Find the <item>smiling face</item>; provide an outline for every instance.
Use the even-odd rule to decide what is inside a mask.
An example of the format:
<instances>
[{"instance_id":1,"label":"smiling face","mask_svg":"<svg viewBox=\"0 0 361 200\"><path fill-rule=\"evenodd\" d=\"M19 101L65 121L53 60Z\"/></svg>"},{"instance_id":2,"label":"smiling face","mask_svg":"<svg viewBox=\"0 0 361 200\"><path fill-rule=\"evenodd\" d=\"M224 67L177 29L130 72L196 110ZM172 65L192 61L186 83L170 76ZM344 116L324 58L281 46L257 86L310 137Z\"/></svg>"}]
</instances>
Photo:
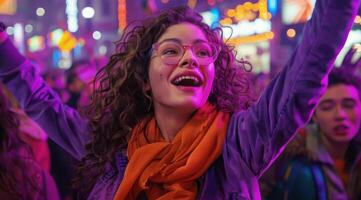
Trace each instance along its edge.
<instances>
[{"instance_id":1,"label":"smiling face","mask_svg":"<svg viewBox=\"0 0 361 200\"><path fill-rule=\"evenodd\" d=\"M206 55L204 51L199 51L199 48L204 49L201 44L208 44L208 40L202 30L195 25L188 23L181 23L168 27L164 34L160 37L156 44L162 44L170 42L171 48L160 46L153 50L149 68L149 84L155 109L164 108L169 108L179 110L185 112L192 112L201 107L205 104L211 91L213 81L215 75L215 71L213 62L201 65L200 63L207 63L201 57ZM171 64L164 56L171 56L174 54L180 52L174 51L172 43L180 45L182 53L179 62L175 64Z\"/></svg>"},{"instance_id":2,"label":"smiling face","mask_svg":"<svg viewBox=\"0 0 361 200\"><path fill-rule=\"evenodd\" d=\"M324 138L333 142L340 143L346 143L356 136L360 128L361 118L361 105L359 93L355 87L351 85L338 84L329 87L324 95L321 100L316 110L313 120L318 123L321 131L324 135Z\"/></svg>"}]
</instances>

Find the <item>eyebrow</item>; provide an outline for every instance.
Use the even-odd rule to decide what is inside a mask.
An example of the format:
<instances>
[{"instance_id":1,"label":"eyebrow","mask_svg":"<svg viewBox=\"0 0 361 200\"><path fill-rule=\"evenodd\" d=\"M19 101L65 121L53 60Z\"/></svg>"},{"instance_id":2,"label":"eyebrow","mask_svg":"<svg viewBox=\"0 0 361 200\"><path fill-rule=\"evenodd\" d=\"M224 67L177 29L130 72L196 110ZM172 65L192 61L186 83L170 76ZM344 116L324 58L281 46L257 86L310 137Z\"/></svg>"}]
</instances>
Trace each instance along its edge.
<instances>
[{"instance_id":1,"label":"eyebrow","mask_svg":"<svg viewBox=\"0 0 361 200\"><path fill-rule=\"evenodd\" d=\"M180 39L176 38L169 38L165 39L157 43L162 43L168 41L172 41L182 44L182 41ZM193 44L201 42L207 42L205 43L209 42L202 39L195 39L197 40L193 40L192 43Z\"/></svg>"},{"instance_id":2,"label":"eyebrow","mask_svg":"<svg viewBox=\"0 0 361 200\"><path fill-rule=\"evenodd\" d=\"M327 99L320 101L320 103L318 104L333 102L337 101L333 99ZM355 98L349 97L345 97L347 98L342 98L341 101L346 101L344 100L353 101L357 101L357 99Z\"/></svg>"},{"instance_id":3,"label":"eyebrow","mask_svg":"<svg viewBox=\"0 0 361 200\"><path fill-rule=\"evenodd\" d=\"M319 102L320 106L322 104L335 102L335 100L333 99L326 99Z\"/></svg>"}]
</instances>

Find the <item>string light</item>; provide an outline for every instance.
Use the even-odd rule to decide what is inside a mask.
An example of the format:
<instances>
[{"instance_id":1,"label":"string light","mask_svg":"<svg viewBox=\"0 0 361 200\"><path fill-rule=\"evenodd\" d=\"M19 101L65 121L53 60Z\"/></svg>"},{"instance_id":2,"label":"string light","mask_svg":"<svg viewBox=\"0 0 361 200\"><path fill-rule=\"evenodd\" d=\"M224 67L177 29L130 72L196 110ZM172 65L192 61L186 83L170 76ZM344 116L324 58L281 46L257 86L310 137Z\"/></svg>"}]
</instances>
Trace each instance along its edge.
<instances>
[{"instance_id":1,"label":"string light","mask_svg":"<svg viewBox=\"0 0 361 200\"><path fill-rule=\"evenodd\" d=\"M188 6L191 8L195 8L196 4L197 4L197 0L188 0Z\"/></svg>"},{"instance_id":2,"label":"string light","mask_svg":"<svg viewBox=\"0 0 361 200\"><path fill-rule=\"evenodd\" d=\"M226 41L228 43L226 44L231 44L236 46L242 44L250 43L254 43L264 41L270 40L274 38L274 34L271 30L270 32L263 33L255 35L248 36L244 37L232 38Z\"/></svg>"},{"instance_id":3,"label":"string light","mask_svg":"<svg viewBox=\"0 0 361 200\"><path fill-rule=\"evenodd\" d=\"M118 0L118 19L119 23L118 26L119 30L123 31L125 29L126 25L126 0Z\"/></svg>"},{"instance_id":4,"label":"string light","mask_svg":"<svg viewBox=\"0 0 361 200\"><path fill-rule=\"evenodd\" d=\"M359 15L358 14L355 18L354 23L361 25L361 16Z\"/></svg>"},{"instance_id":5,"label":"string light","mask_svg":"<svg viewBox=\"0 0 361 200\"><path fill-rule=\"evenodd\" d=\"M40 7L36 9L36 15L39 16L44 16L45 14L45 9L41 7Z\"/></svg>"},{"instance_id":6,"label":"string light","mask_svg":"<svg viewBox=\"0 0 361 200\"><path fill-rule=\"evenodd\" d=\"M296 32L295 29L291 28L289 29L288 29L286 33L289 38L294 38L296 36Z\"/></svg>"},{"instance_id":7,"label":"string light","mask_svg":"<svg viewBox=\"0 0 361 200\"><path fill-rule=\"evenodd\" d=\"M238 6L234 9L229 9L226 13L226 17L234 19L236 21L249 20L253 20L258 17L262 19L267 20L268 20L272 17L271 13L268 12L267 4L267 0L259 0L258 2L254 3L250 2L246 2L242 4L236 5ZM258 12L258 16L257 15Z\"/></svg>"}]
</instances>

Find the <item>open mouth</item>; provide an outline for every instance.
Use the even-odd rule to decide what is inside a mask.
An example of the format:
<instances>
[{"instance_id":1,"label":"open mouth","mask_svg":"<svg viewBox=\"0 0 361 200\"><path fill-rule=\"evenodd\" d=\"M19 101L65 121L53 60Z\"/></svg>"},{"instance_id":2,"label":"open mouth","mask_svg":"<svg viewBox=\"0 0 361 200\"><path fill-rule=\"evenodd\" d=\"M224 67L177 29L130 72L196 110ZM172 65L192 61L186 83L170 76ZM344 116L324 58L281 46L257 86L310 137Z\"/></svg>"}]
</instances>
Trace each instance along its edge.
<instances>
[{"instance_id":1,"label":"open mouth","mask_svg":"<svg viewBox=\"0 0 361 200\"><path fill-rule=\"evenodd\" d=\"M343 125L339 125L335 127L334 130L339 131L341 131L348 130L348 126Z\"/></svg>"},{"instance_id":2,"label":"open mouth","mask_svg":"<svg viewBox=\"0 0 361 200\"><path fill-rule=\"evenodd\" d=\"M337 133L346 133L349 129L349 127L344 125L339 125L335 127L334 126L334 131Z\"/></svg>"},{"instance_id":3,"label":"open mouth","mask_svg":"<svg viewBox=\"0 0 361 200\"><path fill-rule=\"evenodd\" d=\"M200 87L202 85L202 81L199 77L191 75L183 75L178 77L177 77L171 81L172 84L176 86L191 87Z\"/></svg>"}]
</instances>

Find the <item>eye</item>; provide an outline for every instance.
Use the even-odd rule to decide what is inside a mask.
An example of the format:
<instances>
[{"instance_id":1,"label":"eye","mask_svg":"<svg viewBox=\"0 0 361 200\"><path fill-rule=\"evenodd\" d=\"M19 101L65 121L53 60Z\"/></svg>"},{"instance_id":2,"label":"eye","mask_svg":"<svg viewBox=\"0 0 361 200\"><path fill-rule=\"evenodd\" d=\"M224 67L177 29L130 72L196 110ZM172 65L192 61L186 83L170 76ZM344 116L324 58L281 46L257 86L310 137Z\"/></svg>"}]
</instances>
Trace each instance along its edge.
<instances>
[{"instance_id":1,"label":"eye","mask_svg":"<svg viewBox=\"0 0 361 200\"><path fill-rule=\"evenodd\" d=\"M158 52L161 56L177 56L181 54L182 52L182 47L179 45L173 42L163 42L165 43L161 43L159 47Z\"/></svg>"},{"instance_id":2,"label":"eye","mask_svg":"<svg viewBox=\"0 0 361 200\"><path fill-rule=\"evenodd\" d=\"M180 51L176 48L167 48L162 50L161 51L161 55L171 56L178 55Z\"/></svg>"},{"instance_id":3,"label":"eye","mask_svg":"<svg viewBox=\"0 0 361 200\"><path fill-rule=\"evenodd\" d=\"M357 102L353 99L343 99L341 103L344 108L348 109L352 109L356 106Z\"/></svg>"},{"instance_id":4,"label":"eye","mask_svg":"<svg viewBox=\"0 0 361 200\"><path fill-rule=\"evenodd\" d=\"M200 57L211 57L212 55L212 53L207 49L201 49L197 51L197 55Z\"/></svg>"},{"instance_id":5,"label":"eye","mask_svg":"<svg viewBox=\"0 0 361 200\"><path fill-rule=\"evenodd\" d=\"M333 109L335 107L336 103L336 102L331 100L327 100L322 102L321 102L318 107L320 110L325 111L329 111Z\"/></svg>"},{"instance_id":6,"label":"eye","mask_svg":"<svg viewBox=\"0 0 361 200\"><path fill-rule=\"evenodd\" d=\"M212 57L212 49L208 44L204 43L198 43L193 46L193 49L197 56L202 57Z\"/></svg>"}]
</instances>

